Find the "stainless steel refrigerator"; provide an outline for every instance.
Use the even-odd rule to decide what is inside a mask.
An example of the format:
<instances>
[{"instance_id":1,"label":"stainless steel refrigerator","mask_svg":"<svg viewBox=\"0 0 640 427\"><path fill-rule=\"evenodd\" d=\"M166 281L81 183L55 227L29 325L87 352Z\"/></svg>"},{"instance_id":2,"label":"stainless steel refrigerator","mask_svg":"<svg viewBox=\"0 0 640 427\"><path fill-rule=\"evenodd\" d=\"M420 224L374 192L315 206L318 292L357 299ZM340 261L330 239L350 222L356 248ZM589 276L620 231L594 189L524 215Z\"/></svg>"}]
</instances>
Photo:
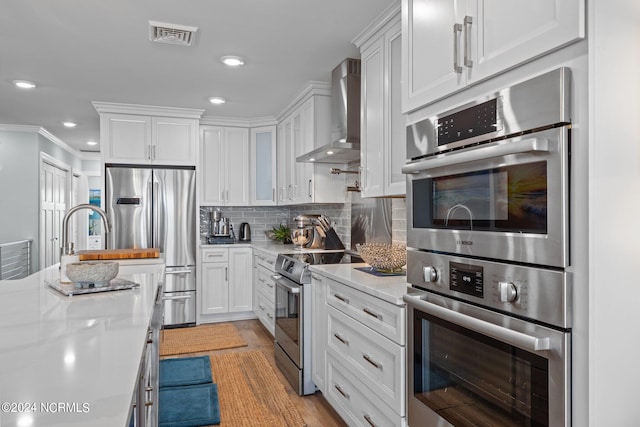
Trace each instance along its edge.
<instances>
[{"instance_id":1,"label":"stainless steel refrigerator","mask_svg":"<svg viewBox=\"0 0 640 427\"><path fill-rule=\"evenodd\" d=\"M172 327L194 325L196 316L196 247L197 243L196 184L195 169L190 167L180 168L154 168L107 164L106 170L106 210L112 222L113 231L110 235L110 248L159 248L165 259L166 271L164 290L164 327Z\"/></svg>"}]
</instances>

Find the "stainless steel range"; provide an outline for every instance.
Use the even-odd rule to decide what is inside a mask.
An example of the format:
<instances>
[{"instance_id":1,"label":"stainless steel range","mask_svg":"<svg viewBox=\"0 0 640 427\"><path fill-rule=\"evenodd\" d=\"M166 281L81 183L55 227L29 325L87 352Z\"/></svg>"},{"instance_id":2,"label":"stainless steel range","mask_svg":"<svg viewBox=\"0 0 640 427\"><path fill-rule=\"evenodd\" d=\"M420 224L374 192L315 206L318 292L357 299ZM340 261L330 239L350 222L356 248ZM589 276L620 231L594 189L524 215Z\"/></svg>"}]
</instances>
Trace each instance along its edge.
<instances>
[{"instance_id":1,"label":"stainless steel range","mask_svg":"<svg viewBox=\"0 0 640 427\"><path fill-rule=\"evenodd\" d=\"M277 365L300 396L314 393L317 389L311 379L311 303L312 293L309 289L311 282L311 274L309 270L309 265L316 264L333 264L350 261L349 256L342 251L323 251L319 252L301 252L278 255L276 262L276 275L272 276L276 284L275 356Z\"/></svg>"}]
</instances>

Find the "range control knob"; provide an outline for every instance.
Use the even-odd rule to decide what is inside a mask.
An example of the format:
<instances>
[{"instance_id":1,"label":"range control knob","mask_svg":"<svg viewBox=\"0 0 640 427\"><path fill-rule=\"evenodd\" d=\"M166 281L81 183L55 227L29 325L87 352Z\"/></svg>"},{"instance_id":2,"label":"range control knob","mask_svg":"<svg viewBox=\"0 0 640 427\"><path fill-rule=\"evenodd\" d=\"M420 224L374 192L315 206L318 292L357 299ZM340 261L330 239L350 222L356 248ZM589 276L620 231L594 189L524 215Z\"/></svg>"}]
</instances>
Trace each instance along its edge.
<instances>
[{"instance_id":1,"label":"range control knob","mask_svg":"<svg viewBox=\"0 0 640 427\"><path fill-rule=\"evenodd\" d=\"M430 283L437 282L438 280L438 274L436 268L432 266L427 266L423 267L423 277L425 282Z\"/></svg>"},{"instance_id":2,"label":"range control knob","mask_svg":"<svg viewBox=\"0 0 640 427\"><path fill-rule=\"evenodd\" d=\"M511 302L515 301L518 295L516 286L510 282L498 282L499 291L500 297L500 302Z\"/></svg>"}]
</instances>

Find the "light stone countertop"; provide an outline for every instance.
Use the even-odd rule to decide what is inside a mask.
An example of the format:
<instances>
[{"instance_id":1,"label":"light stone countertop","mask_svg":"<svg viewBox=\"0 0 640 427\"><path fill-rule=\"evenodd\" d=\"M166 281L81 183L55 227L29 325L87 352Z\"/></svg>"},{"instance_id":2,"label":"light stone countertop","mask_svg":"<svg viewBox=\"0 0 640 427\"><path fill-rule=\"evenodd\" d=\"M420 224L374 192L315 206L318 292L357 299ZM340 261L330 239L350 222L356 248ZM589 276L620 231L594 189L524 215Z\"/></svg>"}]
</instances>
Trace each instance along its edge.
<instances>
[{"instance_id":1,"label":"light stone countertop","mask_svg":"<svg viewBox=\"0 0 640 427\"><path fill-rule=\"evenodd\" d=\"M122 268L118 277L141 283L137 289L67 297L46 285L45 280L59 279L58 264L23 279L0 281L0 400L2 407L0 413L0 427L71 427L75 426L118 427L128 425L128 418L155 300L158 285L155 274L137 273L135 271L151 271L148 265L137 270L133 265Z\"/></svg>"},{"instance_id":2,"label":"light stone countertop","mask_svg":"<svg viewBox=\"0 0 640 427\"><path fill-rule=\"evenodd\" d=\"M395 305L404 306L403 295L407 293L407 287L406 276L398 276L378 277L363 271L356 270L355 267L370 267L365 263L359 263L355 264L337 264L311 265L310 270L324 276L383 300Z\"/></svg>"}]
</instances>

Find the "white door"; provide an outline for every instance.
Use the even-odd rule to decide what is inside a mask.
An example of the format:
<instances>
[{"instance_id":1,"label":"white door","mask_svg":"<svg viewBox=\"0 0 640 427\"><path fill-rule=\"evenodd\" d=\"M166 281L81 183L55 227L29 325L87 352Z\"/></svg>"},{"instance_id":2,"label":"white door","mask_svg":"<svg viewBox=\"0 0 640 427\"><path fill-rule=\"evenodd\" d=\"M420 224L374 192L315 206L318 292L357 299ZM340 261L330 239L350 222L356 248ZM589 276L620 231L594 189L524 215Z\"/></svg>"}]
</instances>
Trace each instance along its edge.
<instances>
[{"instance_id":1,"label":"white door","mask_svg":"<svg viewBox=\"0 0 640 427\"><path fill-rule=\"evenodd\" d=\"M400 26L398 28L389 32L385 35L386 63L385 67L387 74L386 78L388 89L385 106L388 110L386 123L388 124L387 133L388 143L384 145L387 152L385 159L385 195L406 195L406 178L401 170L406 162L406 130L405 117L402 113L401 102L401 42L402 38Z\"/></svg>"},{"instance_id":2,"label":"white door","mask_svg":"<svg viewBox=\"0 0 640 427\"><path fill-rule=\"evenodd\" d=\"M219 127L203 126L201 130L200 157L200 169L198 175L200 178L200 203L204 205L210 205L215 206L224 204L224 163L222 158L223 152L223 128Z\"/></svg>"},{"instance_id":3,"label":"white door","mask_svg":"<svg viewBox=\"0 0 640 427\"><path fill-rule=\"evenodd\" d=\"M210 314L225 313L229 311L228 300L228 266L225 261L224 263L202 263L201 266L201 314Z\"/></svg>"},{"instance_id":4,"label":"white door","mask_svg":"<svg viewBox=\"0 0 640 427\"><path fill-rule=\"evenodd\" d=\"M155 164L188 165L195 165L197 156L197 120L177 118L152 117L152 136L153 140L152 151L152 159Z\"/></svg>"},{"instance_id":5,"label":"white door","mask_svg":"<svg viewBox=\"0 0 640 427\"><path fill-rule=\"evenodd\" d=\"M229 248L229 274L231 279L229 283L229 312L252 311L252 306L253 285L252 278L252 248Z\"/></svg>"},{"instance_id":6,"label":"white door","mask_svg":"<svg viewBox=\"0 0 640 427\"><path fill-rule=\"evenodd\" d=\"M49 163L41 162L40 193L40 268L44 268L60 262L60 250L62 242L62 219L67 209L67 200L69 192L68 177L68 172Z\"/></svg>"},{"instance_id":7,"label":"white door","mask_svg":"<svg viewBox=\"0 0 640 427\"><path fill-rule=\"evenodd\" d=\"M106 162L123 163L149 163L151 158L152 151L151 142L151 118L147 116L116 114L103 114L101 117L101 139L106 142L104 158Z\"/></svg>"},{"instance_id":8,"label":"white door","mask_svg":"<svg viewBox=\"0 0 640 427\"><path fill-rule=\"evenodd\" d=\"M225 166L226 170L225 203L228 206L245 206L249 205L249 164L249 134L248 129L242 128L225 128Z\"/></svg>"},{"instance_id":9,"label":"white door","mask_svg":"<svg viewBox=\"0 0 640 427\"><path fill-rule=\"evenodd\" d=\"M276 205L276 199L277 172L276 163L276 130L275 126L267 126L269 127L256 128L251 130L250 152L251 162L251 204L255 206Z\"/></svg>"}]
</instances>

